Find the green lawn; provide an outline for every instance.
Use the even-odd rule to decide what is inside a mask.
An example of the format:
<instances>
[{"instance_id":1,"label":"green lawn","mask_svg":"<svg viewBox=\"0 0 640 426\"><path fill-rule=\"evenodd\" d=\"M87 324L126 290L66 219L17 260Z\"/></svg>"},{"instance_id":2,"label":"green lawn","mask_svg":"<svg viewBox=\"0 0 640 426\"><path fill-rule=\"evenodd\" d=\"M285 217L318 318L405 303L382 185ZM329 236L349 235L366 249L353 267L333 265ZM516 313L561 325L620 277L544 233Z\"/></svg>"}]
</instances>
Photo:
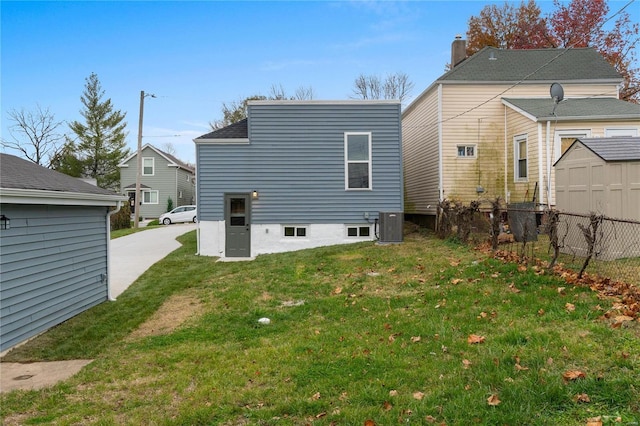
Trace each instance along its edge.
<instances>
[{"instance_id":1,"label":"green lawn","mask_svg":"<svg viewBox=\"0 0 640 426\"><path fill-rule=\"evenodd\" d=\"M215 259L195 256L195 232L182 236L183 247L152 268L114 302L99 305L10 353L4 360L19 361L95 358L94 362L73 378L47 390L1 394L0 407L4 424L31 424L288 425L337 425L392 424L586 425L587 419L599 417L604 424L640 424L640 327L636 320L615 328L599 318L613 301L601 300L587 288L569 286L557 278L485 257L479 252L421 234L410 234L404 244L384 246L366 243L263 256L250 263L215 263ZM563 373L583 372L584 378L564 380ZM479 336L483 343L468 343L471 335ZM268 326L257 323L261 317L271 318Z\"/></svg>"}]
</instances>

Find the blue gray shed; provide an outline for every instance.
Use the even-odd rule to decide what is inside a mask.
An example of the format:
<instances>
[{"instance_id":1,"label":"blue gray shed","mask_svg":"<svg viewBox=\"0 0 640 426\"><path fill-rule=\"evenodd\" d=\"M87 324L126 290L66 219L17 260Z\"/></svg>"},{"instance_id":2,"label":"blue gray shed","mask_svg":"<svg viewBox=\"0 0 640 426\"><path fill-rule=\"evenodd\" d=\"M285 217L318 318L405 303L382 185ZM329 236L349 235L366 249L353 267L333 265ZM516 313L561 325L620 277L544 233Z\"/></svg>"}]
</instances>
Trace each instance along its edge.
<instances>
[{"instance_id":1,"label":"blue gray shed","mask_svg":"<svg viewBox=\"0 0 640 426\"><path fill-rule=\"evenodd\" d=\"M6 350L96 305L109 299L109 258L110 216L125 201L125 197L8 154L0 154L0 212L2 216L0 234L0 351Z\"/></svg>"}]
</instances>

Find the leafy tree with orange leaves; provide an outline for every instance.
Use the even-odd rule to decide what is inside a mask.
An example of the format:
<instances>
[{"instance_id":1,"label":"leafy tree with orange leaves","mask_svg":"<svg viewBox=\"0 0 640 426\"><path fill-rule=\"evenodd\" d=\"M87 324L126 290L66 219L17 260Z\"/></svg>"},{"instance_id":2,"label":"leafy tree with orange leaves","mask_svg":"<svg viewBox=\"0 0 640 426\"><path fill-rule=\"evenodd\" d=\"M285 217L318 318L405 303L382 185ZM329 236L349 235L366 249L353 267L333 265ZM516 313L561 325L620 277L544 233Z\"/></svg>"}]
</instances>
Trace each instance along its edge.
<instances>
[{"instance_id":1,"label":"leafy tree with orange leaves","mask_svg":"<svg viewBox=\"0 0 640 426\"><path fill-rule=\"evenodd\" d=\"M620 99L636 102L640 102L640 69L637 65L635 48L640 40L640 24L632 21L629 14L624 7L611 17L607 17L610 10L606 0L573 0L567 4L563 4L558 0L554 0L555 10L544 18L534 0L516 6L506 2L504 6L486 5L477 16L470 17L467 35L467 54L471 55L487 46L510 49L557 48L575 48L592 47L597 49L603 56L625 78L620 93Z\"/></svg>"}]
</instances>

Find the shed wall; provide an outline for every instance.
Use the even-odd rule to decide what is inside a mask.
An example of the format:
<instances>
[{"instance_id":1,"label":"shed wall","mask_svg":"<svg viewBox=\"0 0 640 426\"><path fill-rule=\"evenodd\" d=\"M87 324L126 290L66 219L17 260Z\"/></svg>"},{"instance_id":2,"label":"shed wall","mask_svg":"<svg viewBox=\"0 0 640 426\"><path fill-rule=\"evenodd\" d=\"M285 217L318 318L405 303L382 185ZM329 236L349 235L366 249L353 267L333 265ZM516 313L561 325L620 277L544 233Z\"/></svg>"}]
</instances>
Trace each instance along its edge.
<instances>
[{"instance_id":1,"label":"shed wall","mask_svg":"<svg viewBox=\"0 0 640 426\"><path fill-rule=\"evenodd\" d=\"M102 302L107 300L107 253L108 247L106 223L107 207L97 207L27 205L1 204L2 213L11 219L10 229L0 231L0 313L2 324L0 334L0 351L5 350Z\"/></svg>"}]
</instances>

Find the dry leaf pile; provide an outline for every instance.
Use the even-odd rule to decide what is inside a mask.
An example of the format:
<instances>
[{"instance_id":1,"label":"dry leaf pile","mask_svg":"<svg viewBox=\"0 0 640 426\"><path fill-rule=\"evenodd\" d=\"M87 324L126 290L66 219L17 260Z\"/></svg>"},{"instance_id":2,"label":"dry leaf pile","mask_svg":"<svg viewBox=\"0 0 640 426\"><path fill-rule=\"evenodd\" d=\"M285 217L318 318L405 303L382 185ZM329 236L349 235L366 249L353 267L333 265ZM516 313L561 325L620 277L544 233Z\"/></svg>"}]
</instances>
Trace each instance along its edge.
<instances>
[{"instance_id":1,"label":"dry leaf pile","mask_svg":"<svg viewBox=\"0 0 640 426\"><path fill-rule=\"evenodd\" d=\"M603 314L605 319L612 319L614 327L626 321L631 321L640 319L640 289L633 285L623 282L615 281L592 274L585 273L581 278L578 278L578 273L565 268L561 265L555 265L551 270L547 269L548 263L535 258L535 263L531 268L538 275L550 273L560 277L568 284L576 286L587 286L601 298L613 299L614 303L612 309ZM494 253L494 258L507 262L519 263L519 271L524 265L524 259L515 253L507 251L498 251ZM558 290L561 295L566 289L562 288ZM571 307L567 306L567 310L571 312Z\"/></svg>"}]
</instances>

